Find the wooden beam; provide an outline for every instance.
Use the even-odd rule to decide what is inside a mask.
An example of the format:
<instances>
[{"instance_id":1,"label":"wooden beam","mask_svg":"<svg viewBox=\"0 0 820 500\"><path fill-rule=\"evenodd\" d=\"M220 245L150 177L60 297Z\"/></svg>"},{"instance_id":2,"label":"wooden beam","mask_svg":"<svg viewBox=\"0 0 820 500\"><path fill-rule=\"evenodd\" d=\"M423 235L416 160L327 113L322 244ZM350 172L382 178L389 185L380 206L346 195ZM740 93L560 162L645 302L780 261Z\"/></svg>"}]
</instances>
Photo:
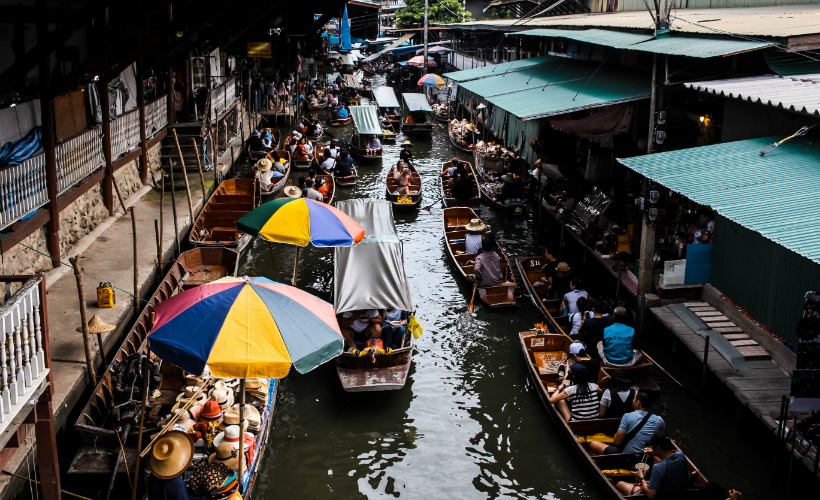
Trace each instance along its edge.
<instances>
[{"instance_id":1,"label":"wooden beam","mask_svg":"<svg viewBox=\"0 0 820 500\"><path fill-rule=\"evenodd\" d=\"M47 207L39 210L31 217L20 223L18 227L10 234L4 235L2 242L2 249L5 253L9 251L17 244L17 240L21 242L30 235L39 230L45 225L47 225L50 219L50 211Z\"/></svg>"},{"instance_id":2,"label":"wooden beam","mask_svg":"<svg viewBox=\"0 0 820 500\"><path fill-rule=\"evenodd\" d=\"M101 182L105 179L106 173L106 169L102 169L92 174L81 183L62 197L58 202L60 211L64 210L81 196L89 191L93 187Z\"/></svg>"},{"instance_id":3,"label":"wooden beam","mask_svg":"<svg viewBox=\"0 0 820 500\"><path fill-rule=\"evenodd\" d=\"M142 57L140 56L137 61L136 83L137 85L137 105L139 109L140 145L141 154L140 157L140 178L143 185L149 184L148 148L147 144L144 88L143 75L144 71Z\"/></svg>"},{"instance_id":4,"label":"wooden beam","mask_svg":"<svg viewBox=\"0 0 820 500\"><path fill-rule=\"evenodd\" d=\"M40 98L41 104L42 142L46 163L46 186L49 199L48 207L50 215L46 227L46 238L49 254L53 257L52 264L54 268L60 267L61 251L59 229L59 208L57 201L59 188L58 183L55 143L55 128L53 95L50 91L51 83L51 71L48 57L44 57L40 62L39 72L42 92ZM38 44L46 42L47 23L44 15L43 20L37 24L37 34ZM43 14L47 12L47 0L37 0L35 5Z\"/></svg>"}]
</instances>

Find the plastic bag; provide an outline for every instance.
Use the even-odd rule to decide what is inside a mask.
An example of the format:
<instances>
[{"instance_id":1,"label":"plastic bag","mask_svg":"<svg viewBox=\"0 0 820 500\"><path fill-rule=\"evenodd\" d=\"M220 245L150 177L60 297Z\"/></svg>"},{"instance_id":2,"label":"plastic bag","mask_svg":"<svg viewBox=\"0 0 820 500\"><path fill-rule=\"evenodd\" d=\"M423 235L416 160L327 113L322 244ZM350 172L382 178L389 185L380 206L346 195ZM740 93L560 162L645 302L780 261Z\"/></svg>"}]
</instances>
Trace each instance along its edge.
<instances>
[{"instance_id":1,"label":"plastic bag","mask_svg":"<svg viewBox=\"0 0 820 500\"><path fill-rule=\"evenodd\" d=\"M415 316L411 316L408 322L407 327L413 335L416 340L423 334L424 330L422 326L418 320Z\"/></svg>"}]
</instances>

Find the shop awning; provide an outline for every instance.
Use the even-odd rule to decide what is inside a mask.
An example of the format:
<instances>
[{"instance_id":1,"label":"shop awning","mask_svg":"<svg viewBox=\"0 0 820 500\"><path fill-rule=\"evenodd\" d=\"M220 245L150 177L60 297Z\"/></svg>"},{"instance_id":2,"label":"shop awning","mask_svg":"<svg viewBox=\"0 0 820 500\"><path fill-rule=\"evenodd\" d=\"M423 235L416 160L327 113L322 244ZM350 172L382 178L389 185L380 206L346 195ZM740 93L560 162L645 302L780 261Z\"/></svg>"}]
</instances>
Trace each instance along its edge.
<instances>
[{"instance_id":1,"label":"shop awning","mask_svg":"<svg viewBox=\"0 0 820 500\"><path fill-rule=\"evenodd\" d=\"M402 95L409 112L410 111L427 111L431 113L432 109L429 104L425 95L417 93L403 93Z\"/></svg>"},{"instance_id":2,"label":"shop awning","mask_svg":"<svg viewBox=\"0 0 820 500\"><path fill-rule=\"evenodd\" d=\"M526 31L507 33L507 35L522 35L563 38L615 48L662 54L701 58L720 57L761 49L775 45L774 42L692 37L673 33L656 39L653 35L600 29L573 30L551 29L535 29Z\"/></svg>"},{"instance_id":3,"label":"shop awning","mask_svg":"<svg viewBox=\"0 0 820 500\"><path fill-rule=\"evenodd\" d=\"M378 52L369 56L364 59L365 62L373 60L377 58L386 52L400 45L408 40L413 37L413 33L408 35L405 35L400 38L387 46L385 48Z\"/></svg>"},{"instance_id":4,"label":"shop awning","mask_svg":"<svg viewBox=\"0 0 820 500\"><path fill-rule=\"evenodd\" d=\"M702 92L746 101L813 116L820 117L820 74L812 75L799 75L784 77L772 75L712 81L685 83L684 86Z\"/></svg>"},{"instance_id":5,"label":"shop awning","mask_svg":"<svg viewBox=\"0 0 820 500\"><path fill-rule=\"evenodd\" d=\"M353 119L356 128L361 135L381 135L383 132L379 123L378 112L378 108L375 106L349 106L349 112Z\"/></svg>"},{"instance_id":6,"label":"shop awning","mask_svg":"<svg viewBox=\"0 0 820 500\"><path fill-rule=\"evenodd\" d=\"M393 88L388 86L381 86L373 88L374 95L379 107L392 108L397 108L401 106L397 99Z\"/></svg>"},{"instance_id":7,"label":"shop awning","mask_svg":"<svg viewBox=\"0 0 820 500\"><path fill-rule=\"evenodd\" d=\"M355 75L349 74L344 74L343 77L345 84L346 87L350 87L357 88L361 85L358 79Z\"/></svg>"},{"instance_id":8,"label":"shop awning","mask_svg":"<svg viewBox=\"0 0 820 500\"><path fill-rule=\"evenodd\" d=\"M723 216L816 263L820 263L820 240L817 236L820 225L820 212L817 208L818 193L820 189L820 141L807 137L794 138L763 156L759 154L763 148L785 138L778 136L726 143L617 160L634 171L703 205L709 206Z\"/></svg>"},{"instance_id":9,"label":"shop awning","mask_svg":"<svg viewBox=\"0 0 820 500\"><path fill-rule=\"evenodd\" d=\"M553 56L541 56L532 58L494 65L443 74L443 78L448 78L460 83L479 78L505 73L513 73L537 66L553 58Z\"/></svg>"}]
</instances>

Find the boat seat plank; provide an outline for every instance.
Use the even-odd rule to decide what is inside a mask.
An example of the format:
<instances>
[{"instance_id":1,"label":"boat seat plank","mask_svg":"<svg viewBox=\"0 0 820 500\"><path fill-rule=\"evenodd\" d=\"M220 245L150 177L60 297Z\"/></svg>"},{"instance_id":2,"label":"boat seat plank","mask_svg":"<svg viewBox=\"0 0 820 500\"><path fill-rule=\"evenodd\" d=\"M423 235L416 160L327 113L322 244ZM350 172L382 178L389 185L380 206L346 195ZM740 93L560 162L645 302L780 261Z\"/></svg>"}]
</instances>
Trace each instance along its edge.
<instances>
[{"instance_id":1,"label":"boat seat plank","mask_svg":"<svg viewBox=\"0 0 820 500\"><path fill-rule=\"evenodd\" d=\"M736 340L743 340L751 338L747 334L743 333L732 333L730 334L725 334L724 336L726 339L731 341Z\"/></svg>"},{"instance_id":2,"label":"boat seat plank","mask_svg":"<svg viewBox=\"0 0 820 500\"><path fill-rule=\"evenodd\" d=\"M721 312L714 310L710 311L693 311L696 316L703 318L706 318L716 316L723 316L723 312L722 314ZM705 319L703 320L706 321Z\"/></svg>"},{"instance_id":3,"label":"boat seat plank","mask_svg":"<svg viewBox=\"0 0 820 500\"><path fill-rule=\"evenodd\" d=\"M700 307L711 306L709 303L701 301L696 301L698 302L684 302L683 305L688 308L689 307Z\"/></svg>"},{"instance_id":4,"label":"boat seat plank","mask_svg":"<svg viewBox=\"0 0 820 500\"><path fill-rule=\"evenodd\" d=\"M729 321L720 321L722 322L708 323L707 324L710 328L711 329L719 327L732 327L736 326L735 324Z\"/></svg>"},{"instance_id":5,"label":"boat seat plank","mask_svg":"<svg viewBox=\"0 0 820 500\"><path fill-rule=\"evenodd\" d=\"M712 328L715 330L719 332L724 334L731 333L744 333L743 329L740 328L735 326L736 327L724 327Z\"/></svg>"},{"instance_id":6,"label":"boat seat plank","mask_svg":"<svg viewBox=\"0 0 820 500\"><path fill-rule=\"evenodd\" d=\"M730 340L731 344L736 347L755 346L760 345L755 341L750 339L749 340L747 335L747 339L742 339Z\"/></svg>"},{"instance_id":7,"label":"boat seat plank","mask_svg":"<svg viewBox=\"0 0 820 500\"><path fill-rule=\"evenodd\" d=\"M756 346L745 346L743 347L738 347L737 350L747 359L758 359L769 358L770 356L762 347Z\"/></svg>"},{"instance_id":8,"label":"boat seat plank","mask_svg":"<svg viewBox=\"0 0 820 500\"><path fill-rule=\"evenodd\" d=\"M704 306L702 307L688 307L689 310L696 313L698 312L702 312L717 311L714 307L708 306Z\"/></svg>"}]
</instances>

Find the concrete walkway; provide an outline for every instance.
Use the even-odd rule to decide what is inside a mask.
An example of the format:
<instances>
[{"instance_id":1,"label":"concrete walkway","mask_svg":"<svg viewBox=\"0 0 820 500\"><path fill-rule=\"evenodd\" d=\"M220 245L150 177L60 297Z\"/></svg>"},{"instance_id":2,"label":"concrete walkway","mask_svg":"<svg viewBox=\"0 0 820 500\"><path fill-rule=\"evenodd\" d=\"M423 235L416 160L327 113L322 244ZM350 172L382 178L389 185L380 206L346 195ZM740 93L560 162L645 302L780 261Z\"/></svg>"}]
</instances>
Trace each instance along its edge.
<instances>
[{"instance_id":1,"label":"concrete walkway","mask_svg":"<svg viewBox=\"0 0 820 500\"><path fill-rule=\"evenodd\" d=\"M84 271L84 289L89 320L95 313L104 321L118 325L116 330L102 335L109 362L114 348L133 319L134 299L121 289L133 294L133 235L131 217L123 212L119 202L116 213L79 241L63 261L67 263L69 258L81 254L80 263ZM97 384L88 380L82 334L75 330L81 324L78 293L73 268L62 266L46 273L48 317L55 391L53 403L57 432L66 425L73 426L74 422L67 422L67 417L77 404L83 405L87 401L79 400L88 386ZM160 190L145 186L125 202L126 207L134 207L137 231L137 256L138 282L141 296L148 296L157 284L157 252L155 222L160 216ZM173 215L170 188L168 183L162 206L164 222L162 233L163 260L168 261L175 256ZM191 224L185 187L181 177L177 173L176 194L176 208L180 244L186 241ZM117 286L115 308L97 308L96 289L101 279ZM5 469L26 477L26 456L35 449L32 432L30 448L20 447ZM12 499L27 483L2 474L0 478L0 499ZM199 173L189 172L187 176L190 186L195 217L204 205ZM91 347L97 376L104 370L96 335L90 335ZM230 170L232 160L231 149L227 149L220 156L219 163L223 176ZM214 172L205 172L206 189L210 194L214 185ZM233 157L238 158L241 152L241 141L237 138L232 145ZM246 116L244 132L249 130Z\"/></svg>"}]
</instances>

